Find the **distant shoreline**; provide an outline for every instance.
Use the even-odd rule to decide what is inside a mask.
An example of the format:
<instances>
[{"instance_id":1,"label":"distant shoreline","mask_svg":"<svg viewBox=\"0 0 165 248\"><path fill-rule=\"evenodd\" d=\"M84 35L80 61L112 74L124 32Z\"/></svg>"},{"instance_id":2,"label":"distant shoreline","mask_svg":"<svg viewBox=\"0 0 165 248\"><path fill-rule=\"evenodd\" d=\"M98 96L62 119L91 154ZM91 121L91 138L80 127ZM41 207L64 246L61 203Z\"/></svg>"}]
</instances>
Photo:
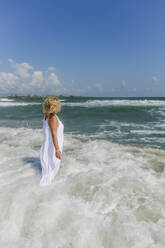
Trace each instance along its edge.
<instances>
[{"instance_id":1,"label":"distant shoreline","mask_svg":"<svg viewBox=\"0 0 165 248\"><path fill-rule=\"evenodd\" d=\"M26 97L30 98L28 97L35 98L33 97L37 98L35 97L41 98L46 97L53 96L55 95L47 95L43 96L33 95L24 95L16 94L12 94L10 95L0 95L0 97ZM68 98L72 97L70 98L74 97L75 98L76 97L81 98L88 97L86 96L78 96L68 95L70 96L66 95L58 95L58 97L70 97Z\"/></svg>"},{"instance_id":2,"label":"distant shoreline","mask_svg":"<svg viewBox=\"0 0 165 248\"><path fill-rule=\"evenodd\" d=\"M105 97L101 96L82 96L66 95L58 95L59 98L93 98L97 99L99 98L103 99L112 98L118 98L122 99L121 98L125 99L132 98L144 98L142 99L149 98L164 98L165 96L164 97L162 96L132 96L128 97L114 96ZM43 96L33 95L24 95L16 94L12 94L10 95L0 95L0 98L14 97L18 97L33 98L41 98L52 97L56 95L47 95Z\"/></svg>"}]
</instances>

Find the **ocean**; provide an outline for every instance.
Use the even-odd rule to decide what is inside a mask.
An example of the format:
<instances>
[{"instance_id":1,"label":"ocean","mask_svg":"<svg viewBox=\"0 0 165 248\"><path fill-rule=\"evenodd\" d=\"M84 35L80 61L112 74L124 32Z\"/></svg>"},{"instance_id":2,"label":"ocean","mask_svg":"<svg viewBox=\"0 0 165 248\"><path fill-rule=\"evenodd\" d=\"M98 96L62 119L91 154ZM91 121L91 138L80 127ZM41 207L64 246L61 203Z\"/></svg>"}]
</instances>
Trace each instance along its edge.
<instances>
[{"instance_id":1,"label":"ocean","mask_svg":"<svg viewBox=\"0 0 165 248\"><path fill-rule=\"evenodd\" d=\"M165 98L154 97L110 98L78 97L61 97L61 112L57 115L64 125L64 145L60 169L52 184L46 187L39 186L41 171L39 153L43 137L42 126L43 122L42 103L46 97L31 97L0 97L0 104L0 243L0 247L5 248L111 248L165 248L165 242L165 115Z\"/></svg>"}]
</instances>

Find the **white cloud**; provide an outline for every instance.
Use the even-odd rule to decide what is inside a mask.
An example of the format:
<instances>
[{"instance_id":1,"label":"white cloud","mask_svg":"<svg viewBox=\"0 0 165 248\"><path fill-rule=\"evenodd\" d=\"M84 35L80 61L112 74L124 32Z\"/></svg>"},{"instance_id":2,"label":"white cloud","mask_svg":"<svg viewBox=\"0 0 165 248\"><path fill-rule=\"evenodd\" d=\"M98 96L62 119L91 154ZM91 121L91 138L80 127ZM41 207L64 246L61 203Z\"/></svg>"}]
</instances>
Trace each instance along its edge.
<instances>
[{"instance_id":1,"label":"white cloud","mask_svg":"<svg viewBox=\"0 0 165 248\"><path fill-rule=\"evenodd\" d=\"M128 91L133 92L134 92L138 89L134 88L130 88L132 89L128 89Z\"/></svg>"},{"instance_id":2,"label":"white cloud","mask_svg":"<svg viewBox=\"0 0 165 248\"><path fill-rule=\"evenodd\" d=\"M99 94L104 92L104 85L100 83L83 85L73 79L69 83L67 80L62 83L57 74L54 70L56 69L53 65L49 67L44 70L38 70L28 63L27 62L19 63L15 62L13 59L9 58L8 60L12 70L11 72L0 72L0 95L7 94L23 94L28 95L26 94L45 95L55 95L59 94L70 95L90 95Z\"/></svg>"},{"instance_id":3,"label":"white cloud","mask_svg":"<svg viewBox=\"0 0 165 248\"><path fill-rule=\"evenodd\" d=\"M10 84L14 84L14 82L18 80L18 76L12 73L0 72L0 80L6 83Z\"/></svg>"},{"instance_id":4,"label":"white cloud","mask_svg":"<svg viewBox=\"0 0 165 248\"><path fill-rule=\"evenodd\" d=\"M126 81L124 80L122 80L122 87L124 88L126 85Z\"/></svg>"},{"instance_id":5,"label":"white cloud","mask_svg":"<svg viewBox=\"0 0 165 248\"><path fill-rule=\"evenodd\" d=\"M60 81L57 76L54 72L51 72L48 76L48 82L52 83L54 85L59 85L60 83Z\"/></svg>"},{"instance_id":6,"label":"white cloud","mask_svg":"<svg viewBox=\"0 0 165 248\"><path fill-rule=\"evenodd\" d=\"M101 83L97 83L93 86L95 87L101 92L102 92L104 87L103 86Z\"/></svg>"},{"instance_id":7,"label":"white cloud","mask_svg":"<svg viewBox=\"0 0 165 248\"><path fill-rule=\"evenodd\" d=\"M44 79L43 74L43 72L41 71L34 71L32 75L32 79L31 84L33 85L38 84L42 84Z\"/></svg>"},{"instance_id":8,"label":"white cloud","mask_svg":"<svg viewBox=\"0 0 165 248\"><path fill-rule=\"evenodd\" d=\"M16 63L10 58L7 60L10 62L11 66L14 70L15 74L19 75L20 77L25 79L26 78L30 77L30 75L29 71L34 69L33 66L32 66L25 62L21 63Z\"/></svg>"},{"instance_id":9,"label":"white cloud","mask_svg":"<svg viewBox=\"0 0 165 248\"><path fill-rule=\"evenodd\" d=\"M10 89L10 91L16 88L17 84L19 81L19 77L16 75L12 73L0 72L0 92L4 93L2 92L7 93Z\"/></svg>"},{"instance_id":10,"label":"white cloud","mask_svg":"<svg viewBox=\"0 0 165 248\"><path fill-rule=\"evenodd\" d=\"M152 79L155 83L156 82L160 81L160 77L158 76L153 76Z\"/></svg>"},{"instance_id":11,"label":"white cloud","mask_svg":"<svg viewBox=\"0 0 165 248\"><path fill-rule=\"evenodd\" d=\"M58 93L62 95L63 91L66 91L58 77L52 70L54 70L54 67L49 67L49 70L43 71L38 70L34 70L33 66L25 62L21 63L15 63L13 59L9 58L10 65L13 70L13 72L0 72L0 90L1 94L34 94L41 95L50 94L54 94Z\"/></svg>"},{"instance_id":12,"label":"white cloud","mask_svg":"<svg viewBox=\"0 0 165 248\"><path fill-rule=\"evenodd\" d=\"M113 92L120 91L120 89L115 88L111 88L112 93Z\"/></svg>"},{"instance_id":13,"label":"white cloud","mask_svg":"<svg viewBox=\"0 0 165 248\"><path fill-rule=\"evenodd\" d=\"M52 66L50 66L49 68L48 66L48 71L52 71L56 70L56 67Z\"/></svg>"}]
</instances>

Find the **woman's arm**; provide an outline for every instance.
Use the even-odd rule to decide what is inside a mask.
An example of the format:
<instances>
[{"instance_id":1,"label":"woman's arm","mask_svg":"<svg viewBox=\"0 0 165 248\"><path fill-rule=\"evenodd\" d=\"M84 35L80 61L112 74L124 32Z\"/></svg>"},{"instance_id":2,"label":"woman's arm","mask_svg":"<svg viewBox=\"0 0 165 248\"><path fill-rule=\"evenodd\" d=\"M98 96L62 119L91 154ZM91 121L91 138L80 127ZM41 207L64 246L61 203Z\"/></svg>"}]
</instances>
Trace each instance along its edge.
<instances>
[{"instance_id":1,"label":"woman's arm","mask_svg":"<svg viewBox=\"0 0 165 248\"><path fill-rule=\"evenodd\" d=\"M52 116L52 117L48 119L48 123L51 130L53 142L55 147L55 149L57 152L56 151L56 156L59 158L61 158L61 152L59 148L57 136L57 132L58 124L59 126L58 120L56 116ZM60 151L60 155L59 153Z\"/></svg>"}]
</instances>

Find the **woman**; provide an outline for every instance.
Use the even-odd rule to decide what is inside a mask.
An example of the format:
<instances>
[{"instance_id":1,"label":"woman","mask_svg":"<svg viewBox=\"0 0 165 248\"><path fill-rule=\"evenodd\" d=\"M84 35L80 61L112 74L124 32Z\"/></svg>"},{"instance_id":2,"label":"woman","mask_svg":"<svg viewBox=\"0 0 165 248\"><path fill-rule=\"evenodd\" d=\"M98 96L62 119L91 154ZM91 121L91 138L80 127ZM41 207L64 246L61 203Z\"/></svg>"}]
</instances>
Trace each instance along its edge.
<instances>
[{"instance_id":1,"label":"woman","mask_svg":"<svg viewBox=\"0 0 165 248\"><path fill-rule=\"evenodd\" d=\"M44 116L43 121L43 140L42 145L40 151L40 159L42 171L42 177L40 181L41 186L45 185L49 185L58 172L61 163L63 146L64 136L63 131L64 133L64 126L62 122L60 120L57 115L57 113L61 111L61 106L60 99L57 97L47 97L42 105L43 107L43 112Z\"/></svg>"}]
</instances>

